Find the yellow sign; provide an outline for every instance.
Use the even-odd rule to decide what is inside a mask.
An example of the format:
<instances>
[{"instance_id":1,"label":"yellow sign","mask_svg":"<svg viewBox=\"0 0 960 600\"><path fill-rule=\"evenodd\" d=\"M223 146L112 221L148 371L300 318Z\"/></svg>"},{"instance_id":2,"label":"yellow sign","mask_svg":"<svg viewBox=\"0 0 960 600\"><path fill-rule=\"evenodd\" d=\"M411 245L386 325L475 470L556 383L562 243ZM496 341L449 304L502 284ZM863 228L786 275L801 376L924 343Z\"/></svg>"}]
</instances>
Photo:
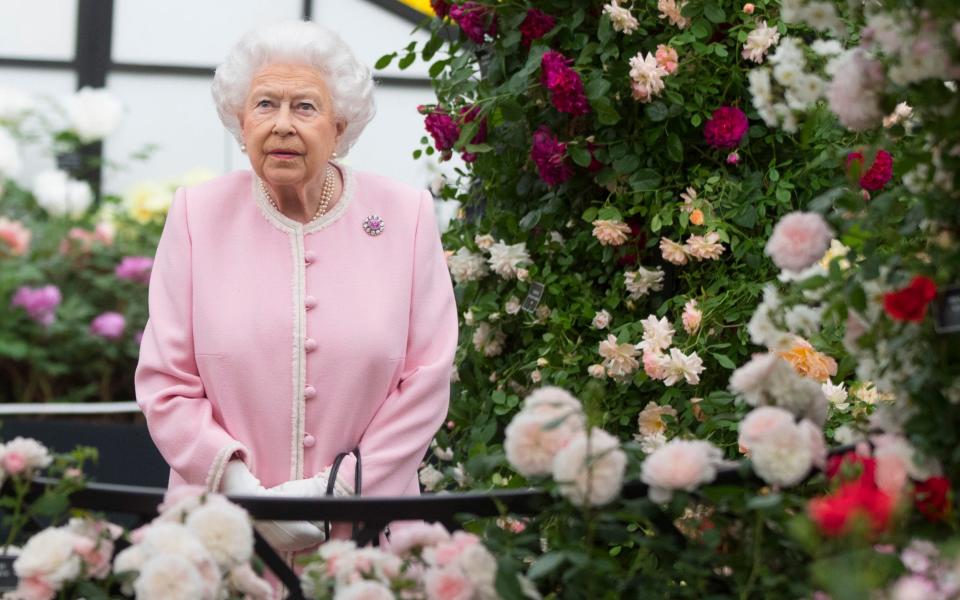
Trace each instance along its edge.
<instances>
[{"instance_id":1,"label":"yellow sign","mask_svg":"<svg viewBox=\"0 0 960 600\"><path fill-rule=\"evenodd\" d=\"M431 16L435 15L431 7L429 0L400 0L400 2L417 10L427 15Z\"/></svg>"}]
</instances>

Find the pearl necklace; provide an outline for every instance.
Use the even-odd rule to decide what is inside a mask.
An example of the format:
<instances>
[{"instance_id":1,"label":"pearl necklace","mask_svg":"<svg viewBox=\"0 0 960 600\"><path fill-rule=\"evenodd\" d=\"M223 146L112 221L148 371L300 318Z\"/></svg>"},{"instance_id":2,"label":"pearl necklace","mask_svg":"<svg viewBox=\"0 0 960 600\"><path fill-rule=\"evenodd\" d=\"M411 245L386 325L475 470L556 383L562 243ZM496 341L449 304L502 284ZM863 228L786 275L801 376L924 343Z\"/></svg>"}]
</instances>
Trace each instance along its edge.
<instances>
[{"instance_id":1,"label":"pearl necklace","mask_svg":"<svg viewBox=\"0 0 960 600\"><path fill-rule=\"evenodd\" d=\"M334 184L335 177L332 172L334 168L328 164L325 171L325 177L321 195L321 199L316 212L308 222L311 223L326 213L328 206L333 194ZM283 214L277 203L267 189L262 179L258 179L259 187L262 194L267 198L270 203L279 213Z\"/></svg>"}]
</instances>

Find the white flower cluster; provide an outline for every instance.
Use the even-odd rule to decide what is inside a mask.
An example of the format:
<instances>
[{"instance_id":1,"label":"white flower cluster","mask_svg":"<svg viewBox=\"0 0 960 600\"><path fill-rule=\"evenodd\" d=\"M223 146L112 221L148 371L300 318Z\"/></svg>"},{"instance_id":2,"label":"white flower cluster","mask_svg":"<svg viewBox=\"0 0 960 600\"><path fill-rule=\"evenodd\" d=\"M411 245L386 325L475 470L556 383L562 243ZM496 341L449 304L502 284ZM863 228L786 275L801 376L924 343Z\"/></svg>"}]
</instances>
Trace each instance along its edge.
<instances>
[{"instance_id":1,"label":"white flower cluster","mask_svg":"<svg viewBox=\"0 0 960 600\"><path fill-rule=\"evenodd\" d=\"M123 107L120 101L106 89L95 89L88 87L84 87L73 95L63 100L62 105L68 120L68 130L76 134L83 143L90 143L102 140L112 134L118 128L123 112Z\"/></svg>"},{"instance_id":2,"label":"white flower cluster","mask_svg":"<svg viewBox=\"0 0 960 600\"><path fill-rule=\"evenodd\" d=\"M604 505L616 498L620 491L626 466L626 455L620 448L619 439L596 427L588 429L580 401L564 390L554 387L545 387L537 390L525 399L522 410L512 419L505 432L504 448L507 460L518 472L528 477L552 475L562 495L577 505Z\"/></svg>"},{"instance_id":3,"label":"white flower cluster","mask_svg":"<svg viewBox=\"0 0 960 600\"><path fill-rule=\"evenodd\" d=\"M670 348L675 333L674 329L666 317L658 318L654 315L650 315L645 319L640 321L643 327L643 339L637 346L643 353L642 359L645 372L652 379L661 381L669 387L683 380L692 385L699 385L699 376L704 369L702 360L695 351L687 355L677 348Z\"/></svg>"},{"instance_id":4,"label":"white flower cluster","mask_svg":"<svg viewBox=\"0 0 960 600\"><path fill-rule=\"evenodd\" d=\"M806 0L783 0L781 4L781 19L787 23L805 23L813 29L822 33L830 33L836 36L842 36L845 32L845 25L837 13L834 3L823 0L810 1Z\"/></svg>"},{"instance_id":5,"label":"white flower cluster","mask_svg":"<svg viewBox=\"0 0 960 600\"><path fill-rule=\"evenodd\" d=\"M739 443L741 450L749 455L754 470L759 477L768 483L784 487L789 487L800 483L814 465L821 469L825 466L827 450L823 434L819 427L808 419L797 422L793 414L782 408L770 406L761 406L750 412L739 425Z\"/></svg>"},{"instance_id":6,"label":"white flower cluster","mask_svg":"<svg viewBox=\"0 0 960 600\"><path fill-rule=\"evenodd\" d=\"M774 28L769 27L766 21L762 21L758 23L757 27L748 34L742 53L743 58L758 63L762 63L764 58L770 47L776 45L779 40L780 36L779 32Z\"/></svg>"},{"instance_id":7,"label":"white flower cluster","mask_svg":"<svg viewBox=\"0 0 960 600\"><path fill-rule=\"evenodd\" d=\"M473 253L465 247L461 247L457 252L447 258L447 263L452 276L454 280L457 284L478 280L487 274L488 270L486 261L481 255Z\"/></svg>"},{"instance_id":8,"label":"white flower cluster","mask_svg":"<svg viewBox=\"0 0 960 600\"><path fill-rule=\"evenodd\" d=\"M352 600L391 600L396 597L425 598L456 598L464 600L493 600L498 597L495 590L497 561L477 536L460 531L450 534L442 525L419 522L400 527L392 534L389 552L373 547L358 548L352 541L334 540L325 544L312 556L301 574L301 581L306 597L334 598Z\"/></svg>"},{"instance_id":9,"label":"white flower cluster","mask_svg":"<svg viewBox=\"0 0 960 600\"><path fill-rule=\"evenodd\" d=\"M13 593L13 597L20 598L53 597L68 584L81 579L104 579L110 572L110 562L113 552L114 542L122 532L119 527L102 521L71 519L66 526L47 528L30 538L21 550L14 564L14 571L19 579L18 588Z\"/></svg>"},{"instance_id":10,"label":"white flower cluster","mask_svg":"<svg viewBox=\"0 0 960 600\"><path fill-rule=\"evenodd\" d=\"M735 370L730 379L730 389L752 406L778 406L789 411L798 417L810 419L815 425L822 426L826 419L828 404L820 385L817 381L799 375L787 361L773 353L755 354L747 364Z\"/></svg>"},{"instance_id":11,"label":"white flower cluster","mask_svg":"<svg viewBox=\"0 0 960 600\"><path fill-rule=\"evenodd\" d=\"M38 204L49 214L53 216L68 216L74 218L79 218L85 213L92 203L94 193L87 182L71 179L66 172L59 170L50 170L38 174L34 180L32 190Z\"/></svg>"},{"instance_id":12,"label":"white flower cluster","mask_svg":"<svg viewBox=\"0 0 960 600\"><path fill-rule=\"evenodd\" d=\"M0 487L7 477L11 476L29 478L38 470L46 468L52 463L53 459L48 450L43 444L31 438L17 437L6 443L0 443Z\"/></svg>"},{"instance_id":13,"label":"white flower cluster","mask_svg":"<svg viewBox=\"0 0 960 600\"><path fill-rule=\"evenodd\" d=\"M519 268L531 262L529 255L523 242L517 244L509 245L501 240L489 247L489 257L488 262L493 271L505 279L518 278L518 274Z\"/></svg>"},{"instance_id":14,"label":"white flower cluster","mask_svg":"<svg viewBox=\"0 0 960 600\"><path fill-rule=\"evenodd\" d=\"M665 273L658 267L651 269L647 269L639 265L636 271L625 271L625 287L629 295L630 299L636 300L654 291L662 290Z\"/></svg>"},{"instance_id":15,"label":"white flower cluster","mask_svg":"<svg viewBox=\"0 0 960 600\"><path fill-rule=\"evenodd\" d=\"M230 502L224 496L204 492L201 488L184 488L180 498L170 498L161 509L161 515L150 524L136 531L133 536L134 544L119 553L114 561L114 572L119 575L127 573L122 591L143 600L183 598L216 600L226 595L236 594L251 599L271 598L271 586L254 572L250 564L253 552L253 529L247 512Z\"/></svg>"},{"instance_id":16,"label":"white flower cluster","mask_svg":"<svg viewBox=\"0 0 960 600\"><path fill-rule=\"evenodd\" d=\"M775 51L768 59L773 68L759 67L748 72L749 88L754 106L765 123L771 127L780 127L790 133L798 131L798 114L806 112L819 100L824 97L827 90L827 82L814 67L808 68L807 58L803 49L803 42L796 37L785 37ZM814 56L821 57L820 52L831 52L835 50L831 44L827 46L814 44ZM816 62L824 62L822 58Z\"/></svg>"},{"instance_id":17,"label":"white flower cluster","mask_svg":"<svg viewBox=\"0 0 960 600\"><path fill-rule=\"evenodd\" d=\"M894 84L902 86L928 79L950 80L955 74L951 75L951 60L943 39L931 34L932 28L929 22L921 21L919 29L914 28L915 21L903 11L875 12L868 15L865 29L862 35L865 47L893 59L894 63L888 71L888 76Z\"/></svg>"}]
</instances>

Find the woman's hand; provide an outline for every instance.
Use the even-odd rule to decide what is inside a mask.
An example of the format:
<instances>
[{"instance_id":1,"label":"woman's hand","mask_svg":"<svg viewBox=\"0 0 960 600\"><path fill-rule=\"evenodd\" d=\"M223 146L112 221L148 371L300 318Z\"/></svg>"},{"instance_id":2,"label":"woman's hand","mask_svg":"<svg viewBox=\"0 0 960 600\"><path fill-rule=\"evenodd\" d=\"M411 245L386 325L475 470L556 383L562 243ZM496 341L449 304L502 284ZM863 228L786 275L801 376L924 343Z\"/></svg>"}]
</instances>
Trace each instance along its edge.
<instances>
[{"instance_id":1,"label":"woman's hand","mask_svg":"<svg viewBox=\"0 0 960 600\"><path fill-rule=\"evenodd\" d=\"M277 492L280 496L291 497L298 497L317 498L326 496L329 481L330 467L312 477L289 481L270 488L268 492ZM354 492L352 488L344 483L338 478L334 486L332 496L338 497L352 496Z\"/></svg>"},{"instance_id":2,"label":"woman's hand","mask_svg":"<svg viewBox=\"0 0 960 600\"><path fill-rule=\"evenodd\" d=\"M254 526L273 548L280 551L297 551L317 545L326 540L322 522L318 524L306 521L255 521ZM227 465L221 482L221 491L228 495L262 496L267 497L294 497L299 494L283 493L273 488L267 491L241 460L232 460Z\"/></svg>"}]
</instances>

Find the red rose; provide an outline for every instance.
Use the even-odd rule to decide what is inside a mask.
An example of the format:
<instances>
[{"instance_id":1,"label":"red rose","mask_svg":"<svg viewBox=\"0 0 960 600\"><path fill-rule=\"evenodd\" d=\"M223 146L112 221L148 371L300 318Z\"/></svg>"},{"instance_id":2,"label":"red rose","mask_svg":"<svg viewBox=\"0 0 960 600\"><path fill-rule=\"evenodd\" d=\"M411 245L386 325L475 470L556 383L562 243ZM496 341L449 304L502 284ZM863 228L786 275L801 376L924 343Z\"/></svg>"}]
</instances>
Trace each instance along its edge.
<instances>
[{"instance_id":1,"label":"red rose","mask_svg":"<svg viewBox=\"0 0 960 600\"><path fill-rule=\"evenodd\" d=\"M748 119L743 111L736 107L724 106L715 110L712 116L706 123L704 127L704 135L707 142L711 147L722 149L732 149L738 146L749 127Z\"/></svg>"},{"instance_id":2,"label":"red rose","mask_svg":"<svg viewBox=\"0 0 960 600\"><path fill-rule=\"evenodd\" d=\"M441 154L444 159L450 158L451 151L460 134L459 128L451 116L442 110L436 110L429 113L425 118L425 127L433 138L435 147Z\"/></svg>"},{"instance_id":3,"label":"red rose","mask_svg":"<svg viewBox=\"0 0 960 600\"><path fill-rule=\"evenodd\" d=\"M877 488L873 481L862 477L859 480L844 484L832 494L824 497L812 499L808 505L808 513L823 534L832 538L849 532L852 524L858 520L864 520L875 533L882 532L888 527L894 504L893 499L884 492Z\"/></svg>"},{"instance_id":4,"label":"red rose","mask_svg":"<svg viewBox=\"0 0 960 600\"><path fill-rule=\"evenodd\" d=\"M870 457L863 456L852 450L842 455L833 455L828 457L825 473L830 481L835 480L839 475L841 482L849 482L859 480L862 485L870 485L875 479L876 461Z\"/></svg>"},{"instance_id":5,"label":"red rose","mask_svg":"<svg viewBox=\"0 0 960 600\"><path fill-rule=\"evenodd\" d=\"M924 481L914 485L914 502L917 509L922 514L931 522L945 520L949 515L951 508L949 497L950 487L949 480L943 476L931 477Z\"/></svg>"},{"instance_id":6,"label":"red rose","mask_svg":"<svg viewBox=\"0 0 960 600\"><path fill-rule=\"evenodd\" d=\"M914 277L907 287L895 292L885 293L884 298L884 308L888 315L896 321L921 322L925 317L928 304L935 298L937 291L935 282L927 277L918 275Z\"/></svg>"},{"instance_id":7,"label":"red rose","mask_svg":"<svg viewBox=\"0 0 960 600\"><path fill-rule=\"evenodd\" d=\"M864 155L860 152L853 152L848 154L846 160L846 165L848 173L851 171L852 163L857 162L860 174L859 183L862 189L873 191L881 190L888 181L892 178L892 172L893 160L891 154L884 150L878 150L872 165L864 173L863 168Z\"/></svg>"},{"instance_id":8,"label":"red rose","mask_svg":"<svg viewBox=\"0 0 960 600\"><path fill-rule=\"evenodd\" d=\"M569 66L573 61L564 57L561 53L554 51L548 51L543 56L541 61L542 75L541 82L551 93L551 101L558 110L575 116L585 114L591 110L585 95L583 83L579 74Z\"/></svg>"},{"instance_id":9,"label":"red rose","mask_svg":"<svg viewBox=\"0 0 960 600\"><path fill-rule=\"evenodd\" d=\"M522 36L521 42L525 46L529 46L531 42L542 37L553 29L556 24L555 18L535 8L530 8L519 28Z\"/></svg>"}]
</instances>

